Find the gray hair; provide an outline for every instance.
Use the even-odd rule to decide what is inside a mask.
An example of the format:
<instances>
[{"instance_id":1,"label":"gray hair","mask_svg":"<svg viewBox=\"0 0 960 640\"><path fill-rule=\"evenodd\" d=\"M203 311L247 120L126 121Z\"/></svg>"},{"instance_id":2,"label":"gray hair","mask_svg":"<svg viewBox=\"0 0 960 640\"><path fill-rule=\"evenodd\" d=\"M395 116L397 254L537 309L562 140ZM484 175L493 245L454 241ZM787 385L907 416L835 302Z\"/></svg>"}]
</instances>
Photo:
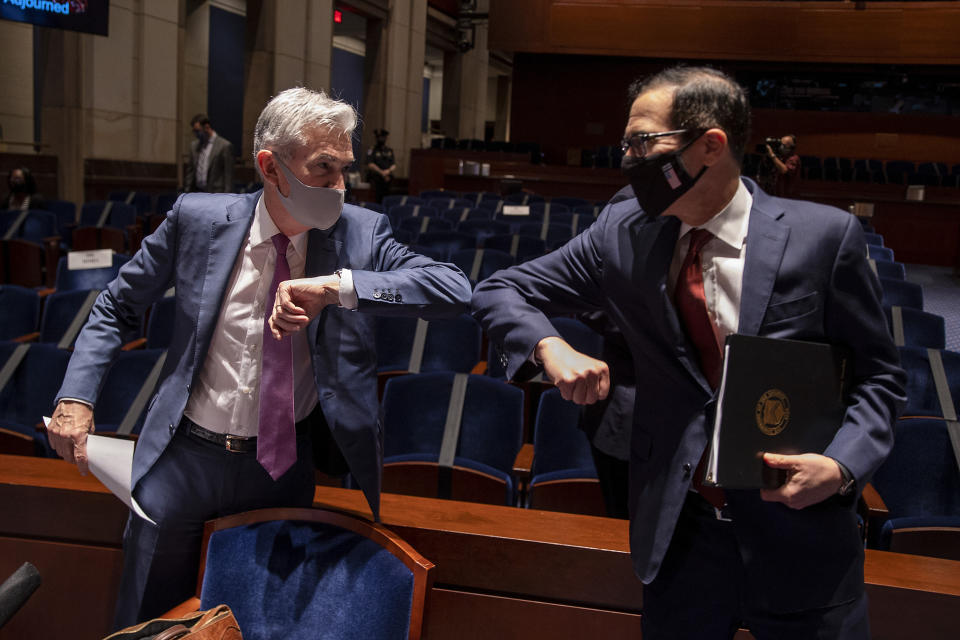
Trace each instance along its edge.
<instances>
[{"instance_id":1,"label":"gray hair","mask_svg":"<svg viewBox=\"0 0 960 640\"><path fill-rule=\"evenodd\" d=\"M315 91L302 87L296 87L282 91L270 100L259 116L254 133L254 159L259 151L265 149L277 152L284 160L289 160L299 146L306 144L305 130L315 127L321 127L348 137L352 136L357 125L358 117L356 110L348 103L331 98L322 91Z\"/></svg>"}]
</instances>

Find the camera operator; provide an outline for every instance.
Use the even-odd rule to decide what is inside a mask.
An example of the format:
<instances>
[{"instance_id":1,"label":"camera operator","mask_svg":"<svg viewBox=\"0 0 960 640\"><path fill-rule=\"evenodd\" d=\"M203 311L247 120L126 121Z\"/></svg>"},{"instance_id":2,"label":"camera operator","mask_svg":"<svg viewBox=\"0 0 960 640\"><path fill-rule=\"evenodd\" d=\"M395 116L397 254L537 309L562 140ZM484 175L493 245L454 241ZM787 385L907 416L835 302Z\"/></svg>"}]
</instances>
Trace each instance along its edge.
<instances>
[{"instance_id":1,"label":"camera operator","mask_svg":"<svg viewBox=\"0 0 960 640\"><path fill-rule=\"evenodd\" d=\"M781 197L788 197L794 194L799 175L800 159L796 151L796 135L788 134L779 138L767 138L763 145L758 145L757 152L764 155L759 167L757 178L762 188Z\"/></svg>"}]
</instances>

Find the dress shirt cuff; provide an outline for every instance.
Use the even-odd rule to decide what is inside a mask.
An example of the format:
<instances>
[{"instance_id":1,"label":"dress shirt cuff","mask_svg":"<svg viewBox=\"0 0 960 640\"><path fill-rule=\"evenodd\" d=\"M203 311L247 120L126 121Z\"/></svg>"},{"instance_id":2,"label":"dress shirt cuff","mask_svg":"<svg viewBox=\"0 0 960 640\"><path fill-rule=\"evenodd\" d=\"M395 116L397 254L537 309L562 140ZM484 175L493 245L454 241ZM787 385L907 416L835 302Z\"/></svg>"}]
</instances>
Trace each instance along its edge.
<instances>
[{"instance_id":1,"label":"dress shirt cuff","mask_svg":"<svg viewBox=\"0 0 960 640\"><path fill-rule=\"evenodd\" d=\"M88 408L93 409L94 405L87 401L75 398L68 397L64 397L59 399L59 401L69 401L79 403L87 406Z\"/></svg>"},{"instance_id":2,"label":"dress shirt cuff","mask_svg":"<svg viewBox=\"0 0 960 640\"><path fill-rule=\"evenodd\" d=\"M358 309L358 297L355 289L351 269L339 269L338 274L340 278L339 293L339 303L341 307L353 310Z\"/></svg>"}]
</instances>

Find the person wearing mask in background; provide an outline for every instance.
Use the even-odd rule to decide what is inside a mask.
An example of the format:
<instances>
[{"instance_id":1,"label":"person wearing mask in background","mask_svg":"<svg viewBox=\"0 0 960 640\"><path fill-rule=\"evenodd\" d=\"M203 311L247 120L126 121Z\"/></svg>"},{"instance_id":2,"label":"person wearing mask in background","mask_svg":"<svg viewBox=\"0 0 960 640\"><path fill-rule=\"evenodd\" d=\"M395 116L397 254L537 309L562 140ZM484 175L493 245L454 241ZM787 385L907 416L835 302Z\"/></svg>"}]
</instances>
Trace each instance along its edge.
<instances>
[{"instance_id":1,"label":"person wearing mask in background","mask_svg":"<svg viewBox=\"0 0 960 640\"><path fill-rule=\"evenodd\" d=\"M375 146L368 150L367 157L368 180L372 183L375 193L375 199L377 203L382 202L383 198L389 194L396 167L394 152L386 143L389 132L384 129L376 129L374 133L376 140Z\"/></svg>"},{"instance_id":2,"label":"person wearing mask in background","mask_svg":"<svg viewBox=\"0 0 960 640\"><path fill-rule=\"evenodd\" d=\"M235 159L232 143L218 134L213 128L208 117L203 114L196 114L191 121L191 126L196 139L190 142L190 160L184 179L186 192L228 193L233 191L233 167Z\"/></svg>"},{"instance_id":3,"label":"person wearing mask in background","mask_svg":"<svg viewBox=\"0 0 960 640\"><path fill-rule=\"evenodd\" d=\"M0 205L0 210L15 210L24 211L32 209L46 209L45 204L41 195L37 192L35 180L30 170L26 167L19 167L13 169L8 176L8 192Z\"/></svg>"},{"instance_id":4,"label":"person wearing mask in background","mask_svg":"<svg viewBox=\"0 0 960 640\"><path fill-rule=\"evenodd\" d=\"M464 312L470 299L470 283L459 269L416 254L394 241L387 216L343 203L344 171L353 164L352 137L358 118L352 106L321 93L298 87L284 91L271 99L258 118L253 143L256 166L264 181L264 190L249 194L184 194L97 300L75 346L48 431L50 443L61 456L86 471L86 436L94 431L93 412L105 375L121 346L135 334L148 307L175 286L176 309L172 340L133 455L132 496L156 525L131 513L124 537L124 560L115 623L120 628L160 615L194 593L204 521L257 508L312 506L316 467L330 475L352 473L377 518L381 483L382 433L378 418L374 314L425 317L454 316ZM279 303L287 314L271 328L266 322ZM315 321L298 323L307 312Z\"/></svg>"}]
</instances>

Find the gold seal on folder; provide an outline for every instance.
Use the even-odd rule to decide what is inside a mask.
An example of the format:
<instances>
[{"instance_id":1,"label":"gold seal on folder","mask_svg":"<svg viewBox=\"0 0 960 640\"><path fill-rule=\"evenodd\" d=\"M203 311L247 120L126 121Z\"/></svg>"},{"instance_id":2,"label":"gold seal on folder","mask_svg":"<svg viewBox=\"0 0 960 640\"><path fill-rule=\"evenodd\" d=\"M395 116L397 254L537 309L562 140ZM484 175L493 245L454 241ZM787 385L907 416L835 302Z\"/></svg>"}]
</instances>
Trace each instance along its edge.
<instances>
[{"instance_id":1,"label":"gold seal on folder","mask_svg":"<svg viewBox=\"0 0 960 640\"><path fill-rule=\"evenodd\" d=\"M779 389L773 388L762 394L755 407L755 415L758 428L765 434L769 436L774 436L782 432L789 422L790 414L790 405L789 400L785 393Z\"/></svg>"}]
</instances>

